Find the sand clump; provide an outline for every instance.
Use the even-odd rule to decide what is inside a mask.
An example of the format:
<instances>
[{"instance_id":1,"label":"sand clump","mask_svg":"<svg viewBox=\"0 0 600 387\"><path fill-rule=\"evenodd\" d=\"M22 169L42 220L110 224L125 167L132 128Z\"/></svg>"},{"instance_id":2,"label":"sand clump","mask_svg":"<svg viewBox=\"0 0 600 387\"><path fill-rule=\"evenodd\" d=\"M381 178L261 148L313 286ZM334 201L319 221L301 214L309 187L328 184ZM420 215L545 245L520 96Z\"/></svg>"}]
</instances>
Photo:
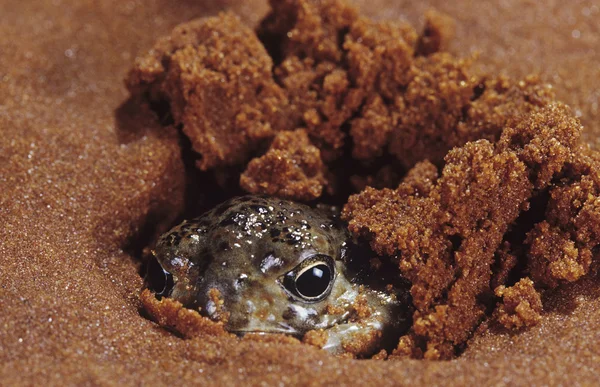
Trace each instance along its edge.
<instances>
[{"instance_id":1,"label":"sand clump","mask_svg":"<svg viewBox=\"0 0 600 387\"><path fill-rule=\"evenodd\" d=\"M402 271L413 283L412 293L416 311L410 337L403 339L396 353L429 358L447 358L453 356L456 346L466 341L477 324L483 320L487 303L480 301L493 290L501 299L494 317L509 330L538 323L541 310L540 296L533 287L534 282L538 290L577 280L589 272L594 249L598 244L595 218L598 214L595 178L598 166L586 148L579 145L580 126L569 110L559 104L546 106L505 128L499 141L494 145L485 141L469 143L448 153L446 163L432 188L430 183L417 191L412 186L413 180L404 182L395 190L367 190L351 198L345 209L345 216L354 232L371 240L371 246L381 254L397 256ZM511 238L511 230L522 226L516 221L527 222L518 217L529 209L531 200L549 194L550 198L541 215L546 218L529 228L524 239ZM504 287L519 260L525 261L525 269L512 273L513 277L529 273L534 281L523 279L511 288Z\"/></svg>"},{"instance_id":2,"label":"sand clump","mask_svg":"<svg viewBox=\"0 0 600 387\"><path fill-rule=\"evenodd\" d=\"M528 262L533 278L536 282L549 288L554 288L563 283L576 281L589 272L595 249L600 243L600 182L598 172L598 154L584 149L567 167L564 175L555 186L549 190L549 198L544 220L536 224L533 230L529 233L525 242L528 250Z\"/></svg>"},{"instance_id":3,"label":"sand clump","mask_svg":"<svg viewBox=\"0 0 600 387\"><path fill-rule=\"evenodd\" d=\"M508 330L535 325L541 317L540 291L580 279L589 272L596 246L600 243L598 156L580 143L582 127L569 108L556 100L552 89L533 75L520 80L472 72L473 58L461 59L440 50L447 46L454 30L453 22L440 13L428 13L424 31L420 35L408 24L369 20L341 1L288 0L271 2L272 9L254 33L229 14L182 24L137 61L126 82L130 90L156 104L168 104L174 122L190 139L194 150L202 155L197 167L219 173L219 166L246 166L239 183L245 191L310 201L352 185L363 191L349 198L342 213L353 235L369 243L375 253L397 264L403 276L412 282L411 293L415 310L411 330L402 338L393 356L435 359L453 358L497 303L493 318ZM343 174L348 165L354 165L363 174ZM541 208L531 209L533 202L541 202Z\"/></svg>"},{"instance_id":4,"label":"sand clump","mask_svg":"<svg viewBox=\"0 0 600 387\"><path fill-rule=\"evenodd\" d=\"M494 319L507 329L516 330L537 325L541 321L542 303L540 295L535 289L533 281L528 278L523 278L513 286L509 287L501 285L494 290L495 295L501 298L501 303L496 307Z\"/></svg>"},{"instance_id":5,"label":"sand clump","mask_svg":"<svg viewBox=\"0 0 600 387\"><path fill-rule=\"evenodd\" d=\"M179 333L188 338L194 338L202 335L221 336L234 336L225 331L223 322L215 322L200 315L197 311L184 308L182 304L169 298L165 298L159 301L151 291L146 288L140 295L140 299L145 309L155 321L156 321L162 326L174 329Z\"/></svg>"},{"instance_id":6,"label":"sand clump","mask_svg":"<svg viewBox=\"0 0 600 387\"><path fill-rule=\"evenodd\" d=\"M139 57L127 80L127 86L134 93L147 94L151 101L163 101L169 104L173 120L191 140L193 149L203 156L198 162L198 168L205 169L244 162L260 140L272 137L275 131L287 126L287 119L281 107L287 104L287 98L271 77L272 60L252 30L242 24L238 17L223 13L220 17L194 21L175 28L169 37L160 39L146 56Z\"/></svg>"},{"instance_id":7,"label":"sand clump","mask_svg":"<svg viewBox=\"0 0 600 387\"><path fill-rule=\"evenodd\" d=\"M267 195L306 201L310 201L320 197L326 184L325 167L320 155L319 149L312 145L305 131L300 129L292 132L281 132L276 135L267 152L262 156L250 161L245 171L240 177L240 186L249 193Z\"/></svg>"}]
</instances>

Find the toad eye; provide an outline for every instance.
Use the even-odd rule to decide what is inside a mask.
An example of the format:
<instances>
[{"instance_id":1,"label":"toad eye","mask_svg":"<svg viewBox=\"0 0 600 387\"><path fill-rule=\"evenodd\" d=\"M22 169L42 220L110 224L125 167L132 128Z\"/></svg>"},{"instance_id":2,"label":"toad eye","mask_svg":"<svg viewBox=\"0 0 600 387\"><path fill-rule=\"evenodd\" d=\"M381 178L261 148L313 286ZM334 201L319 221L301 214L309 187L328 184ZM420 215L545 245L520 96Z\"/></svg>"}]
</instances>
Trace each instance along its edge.
<instances>
[{"instance_id":1,"label":"toad eye","mask_svg":"<svg viewBox=\"0 0 600 387\"><path fill-rule=\"evenodd\" d=\"M149 288L156 293L159 298L164 297L168 297L172 290L174 285L173 276L168 271L164 270L160 264L156 259L152 259L148 264L145 280L146 283Z\"/></svg>"},{"instance_id":2,"label":"toad eye","mask_svg":"<svg viewBox=\"0 0 600 387\"><path fill-rule=\"evenodd\" d=\"M306 298L313 298L321 296L328 289L331 278L331 273L329 267L324 264L318 264L309 268L296 277L296 289L300 295Z\"/></svg>"},{"instance_id":3,"label":"toad eye","mask_svg":"<svg viewBox=\"0 0 600 387\"><path fill-rule=\"evenodd\" d=\"M330 293L335 278L334 263L331 257L324 255L316 255L305 260L292 270L284 275L283 284L286 290L294 296L302 301L311 303L323 300Z\"/></svg>"}]
</instances>

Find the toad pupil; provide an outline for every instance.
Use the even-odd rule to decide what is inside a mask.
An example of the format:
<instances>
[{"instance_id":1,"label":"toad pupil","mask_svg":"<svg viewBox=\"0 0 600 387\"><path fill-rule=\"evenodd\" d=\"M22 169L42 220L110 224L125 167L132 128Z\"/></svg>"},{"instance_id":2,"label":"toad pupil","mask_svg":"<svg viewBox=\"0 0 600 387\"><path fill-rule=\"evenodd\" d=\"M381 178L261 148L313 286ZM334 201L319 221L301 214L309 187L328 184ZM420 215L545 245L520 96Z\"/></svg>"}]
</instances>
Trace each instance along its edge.
<instances>
[{"instance_id":1,"label":"toad pupil","mask_svg":"<svg viewBox=\"0 0 600 387\"><path fill-rule=\"evenodd\" d=\"M311 300L317 298L321 295L325 295L332 278L330 273L330 269L325 265L319 265L314 267L299 275L295 282L297 292L307 300Z\"/></svg>"},{"instance_id":2,"label":"toad pupil","mask_svg":"<svg viewBox=\"0 0 600 387\"><path fill-rule=\"evenodd\" d=\"M397 289L391 294L369 284L364 274L371 271L362 269L351 270L351 266L364 265L345 226L331 214L301 204L279 199L255 196L245 196L227 201L192 221L185 221L160 237L155 252L155 257L167 281L159 295L171 297L189 308L197 309L211 319L224 322L226 329L239 335L251 332L289 334L300 337L310 330L322 329L328 334L323 349L335 354L349 351L359 356L367 356L382 348L388 342L393 345L395 339L408 328L411 311L407 291Z\"/></svg>"},{"instance_id":3,"label":"toad pupil","mask_svg":"<svg viewBox=\"0 0 600 387\"><path fill-rule=\"evenodd\" d=\"M334 278L332 274L334 271L334 266L330 257L324 256L309 259L303 262L296 268L289 272L285 275L284 286L290 294L297 297L306 302L316 302L321 300L328 295ZM306 266L308 267L302 268L299 266Z\"/></svg>"}]
</instances>

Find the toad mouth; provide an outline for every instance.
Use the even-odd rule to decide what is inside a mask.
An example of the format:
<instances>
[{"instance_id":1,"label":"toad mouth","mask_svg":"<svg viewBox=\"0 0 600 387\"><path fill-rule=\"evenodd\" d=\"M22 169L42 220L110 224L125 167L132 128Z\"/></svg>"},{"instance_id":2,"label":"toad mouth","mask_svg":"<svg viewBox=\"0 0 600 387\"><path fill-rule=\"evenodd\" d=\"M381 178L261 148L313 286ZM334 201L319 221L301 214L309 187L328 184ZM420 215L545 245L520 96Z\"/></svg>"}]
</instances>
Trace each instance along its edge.
<instances>
[{"instance_id":1,"label":"toad mouth","mask_svg":"<svg viewBox=\"0 0 600 387\"><path fill-rule=\"evenodd\" d=\"M270 335L281 334L291 335L297 337L302 335L302 333L295 329L280 322L281 327L266 327L264 328L260 327L243 329L235 330L230 330L230 332L242 337L248 334Z\"/></svg>"}]
</instances>

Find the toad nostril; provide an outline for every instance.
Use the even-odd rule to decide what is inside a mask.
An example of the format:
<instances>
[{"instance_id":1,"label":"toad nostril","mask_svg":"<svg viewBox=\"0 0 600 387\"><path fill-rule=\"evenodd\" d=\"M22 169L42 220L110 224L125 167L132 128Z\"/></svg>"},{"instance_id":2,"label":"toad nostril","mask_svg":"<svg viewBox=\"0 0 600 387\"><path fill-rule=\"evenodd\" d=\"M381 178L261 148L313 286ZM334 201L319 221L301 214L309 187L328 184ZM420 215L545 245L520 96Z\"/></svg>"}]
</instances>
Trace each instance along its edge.
<instances>
[{"instance_id":1,"label":"toad nostril","mask_svg":"<svg viewBox=\"0 0 600 387\"><path fill-rule=\"evenodd\" d=\"M282 315L282 317L283 319L288 321L293 319L297 314L297 312L292 308L290 307L286 309Z\"/></svg>"},{"instance_id":2,"label":"toad nostril","mask_svg":"<svg viewBox=\"0 0 600 387\"><path fill-rule=\"evenodd\" d=\"M235 279L234 286L236 290L244 286L248 278L248 275L244 273L242 273Z\"/></svg>"}]
</instances>

